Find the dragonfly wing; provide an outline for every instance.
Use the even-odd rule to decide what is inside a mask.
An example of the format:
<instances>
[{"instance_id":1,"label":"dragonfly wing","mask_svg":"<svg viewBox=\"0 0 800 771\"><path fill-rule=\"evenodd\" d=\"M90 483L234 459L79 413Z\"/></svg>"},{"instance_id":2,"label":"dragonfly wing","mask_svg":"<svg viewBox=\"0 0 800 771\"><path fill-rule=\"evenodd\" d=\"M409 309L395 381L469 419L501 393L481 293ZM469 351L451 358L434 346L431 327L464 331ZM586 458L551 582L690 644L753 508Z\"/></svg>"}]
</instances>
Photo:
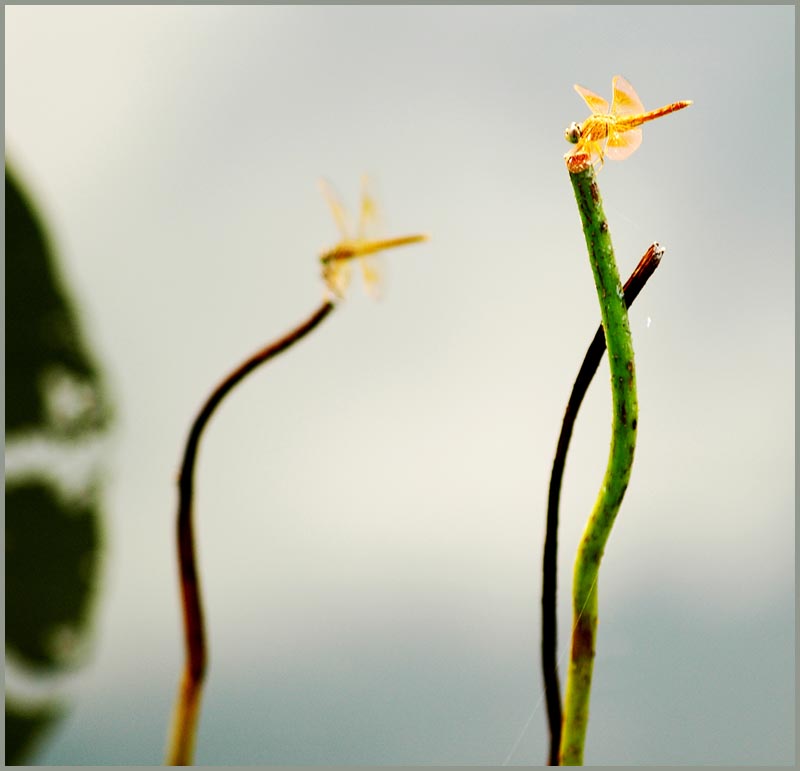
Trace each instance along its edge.
<instances>
[{"instance_id":1,"label":"dragonfly wing","mask_svg":"<svg viewBox=\"0 0 800 771\"><path fill-rule=\"evenodd\" d=\"M323 196L328 204L334 219L342 237L345 241L350 239L350 228L346 212L337 195L330 184L325 180L319 180L319 186Z\"/></svg>"},{"instance_id":2,"label":"dragonfly wing","mask_svg":"<svg viewBox=\"0 0 800 771\"><path fill-rule=\"evenodd\" d=\"M374 189L373 183L367 175L363 175L361 179L361 207L357 233L358 240L368 248L380 241L381 223L381 215ZM382 295L382 261L378 252L374 251L358 258L366 292L374 299L379 299Z\"/></svg>"},{"instance_id":3,"label":"dragonfly wing","mask_svg":"<svg viewBox=\"0 0 800 771\"><path fill-rule=\"evenodd\" d=\"M382 262L377 255L372 255L359 258L365 289L368 295L375 299L380 299L383 294L383 271Z\"/></svg>"},{"instance_id":4,"label":"dragonfly wing","mask_svg":"<svg viewBox=\"0 0 800 771\"><path fill-rule=\"evenodd\" d=\"M612 133L609 137L605 153L607 157L613 160L623 160L631 155L640 145L642 141L642 132L641 128L635 128L622 133Z\"/></svg>"},{"instance_id":5,"label":"dragonfly wing","mask_svg":"<svg viewBox=\"0 0 800 771\"><path fill-rule=\"evenodd\" d=\"M361 207L357 232L357 237L359 240L370 241L377 240L380 227L380 212L371 182L367 176L363 175L361 179Z\"/></svg>"},{"instance_id":6,"label":"dragonfly wing","mask_svg":"<svg viewBox=\"0 0 800 771\"><path fill-rule=\"evenodd\" d=\"M625 78L618 75L613 78L613 97L611 110L611 114L615 116L623 116L636 115L644 113L645 109L635 91Z\"/></svg>"},{"instance_id":7,"label":"dragonfly wing","mask_svg":"<svg viewBox=\"0 0 800 771\"><path fill-rule=\"evenodd\" d=\"M581 86L576 84L574 87L577 92L584 100L593 114L606 114L609 110L609 105L607 101L598 95Z\"/></svg>"}]
</instances>

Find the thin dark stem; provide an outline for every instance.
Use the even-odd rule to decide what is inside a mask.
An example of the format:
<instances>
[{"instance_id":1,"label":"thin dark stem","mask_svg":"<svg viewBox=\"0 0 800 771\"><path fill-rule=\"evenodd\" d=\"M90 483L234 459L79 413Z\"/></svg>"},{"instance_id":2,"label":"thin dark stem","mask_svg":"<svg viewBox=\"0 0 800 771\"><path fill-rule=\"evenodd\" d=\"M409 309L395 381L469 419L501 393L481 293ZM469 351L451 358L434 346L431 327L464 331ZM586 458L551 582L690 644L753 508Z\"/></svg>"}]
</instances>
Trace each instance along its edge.
<instances>
[{"instance_id":1,"label":"thin dark stem","mask_svg":"<svg viewBox=\"0 0 800 771\"><path fill-rule=\"evenodd\" d=\"M557 541L561 485L567 452L578 411L606 349L605 335L601 324L597 330L584 358L567 404L552 469L549 490L545 538L543 554L542 619L542 667L550 737L548 765L559 765L559 752L562 728L562 707L557 662ZM623 287L627 308L631 305L660 262L664 250L655 242L648 249Z\"/></svg>"},{"instance_id":2,"label":"thin dark stem","mask_svg":"<svg viewBox=\"0 0 800 771\"><path fill-rule=\"evenodd\" d=\"M192 516L193 480L196 457L201 436L211 416L227 394L254 369L292 346L319 325L335 306L327 299L307 320L278 340L260 350L230 373L211 394L194 420L186 444L179 479L179 505L177 521L177 533L186 653L186 661L173 720L173 731L167 757L167 765L184 765L191 764L196 724L199 711L200 692L207 665L207 656L203 616L196 561Z\"/></svg>"}]
</instances>

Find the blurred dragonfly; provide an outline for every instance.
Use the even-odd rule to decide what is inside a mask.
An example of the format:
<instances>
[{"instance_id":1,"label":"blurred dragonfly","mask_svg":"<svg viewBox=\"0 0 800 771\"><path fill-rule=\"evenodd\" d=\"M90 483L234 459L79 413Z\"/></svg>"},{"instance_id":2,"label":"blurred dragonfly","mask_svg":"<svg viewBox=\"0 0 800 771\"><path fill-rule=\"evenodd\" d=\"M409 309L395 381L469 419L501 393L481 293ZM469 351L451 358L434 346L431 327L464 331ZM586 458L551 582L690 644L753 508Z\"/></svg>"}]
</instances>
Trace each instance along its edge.
<instances>
[{"instance_id":1,"label":"blurred dragonfly","mask_svg":"<svg viewBox=\"0 0 800 771\"><path fill-rule=\"evenodd\" d=\"M613 94L611 108L605 99L581 86L575 85L575 89L592 111L592 115L580 124L572 123L565 133L567 140L577 146L567 157L586 155L595 163L602 165L605 157L615 160L623 160L632 154L642 142L641 125L691 105L692 101L679 101L649 112L644 107L632 86L621 76L617 75L612 80Z\"/></svg>"},{"instance_id":2,"label":"blurred dragonfly","mask_svg":"<svg viewBox=\"0 0 800 771\"><path fill-rule=\"evenodd\" d=\"M329 184L323 180L320 181L320 188L330 208L342 238L338 244L321 255L322 276L329 291L337 298L342 298L350 280L353 260L358 260L367 292L374 297L379 295L381 274L376 257L379 252L396 247L426 241L429 236L420 234L386 239L375 238L371 233L378 220L378 209L374 198L370 191L367 177L362 177L361 186L361 206L358 223L355 233L351 230L345 210Z\"/></svg>"}]
</instances>

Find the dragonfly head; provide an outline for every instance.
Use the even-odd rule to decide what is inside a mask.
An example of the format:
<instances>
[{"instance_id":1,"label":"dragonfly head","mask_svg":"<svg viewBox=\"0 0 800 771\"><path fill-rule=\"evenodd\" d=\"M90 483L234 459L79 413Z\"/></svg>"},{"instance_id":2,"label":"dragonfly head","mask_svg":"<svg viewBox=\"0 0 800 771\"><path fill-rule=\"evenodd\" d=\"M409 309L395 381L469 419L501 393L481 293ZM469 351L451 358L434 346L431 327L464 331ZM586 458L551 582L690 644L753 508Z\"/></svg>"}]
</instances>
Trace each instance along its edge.
<instances>
[{"instance_id":1,"label":"dragonfly head","mask_svg":"<svg viewBox=\"0 0 800 771\"><path fill-rule=\"evenodd\" d=\"M581 136L582 128L580 124L573 122L565 131L565 137L568 142L572 144L577 144Z\"/></svg>"}]
</instances>

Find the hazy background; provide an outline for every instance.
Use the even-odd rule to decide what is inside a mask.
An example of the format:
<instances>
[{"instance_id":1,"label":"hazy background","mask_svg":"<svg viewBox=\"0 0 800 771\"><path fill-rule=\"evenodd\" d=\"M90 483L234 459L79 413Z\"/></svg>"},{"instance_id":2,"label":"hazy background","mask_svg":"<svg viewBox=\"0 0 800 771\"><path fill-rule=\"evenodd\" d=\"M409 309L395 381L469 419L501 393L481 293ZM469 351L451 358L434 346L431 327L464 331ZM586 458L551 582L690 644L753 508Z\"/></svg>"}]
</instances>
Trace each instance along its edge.
<instances>
[{"instance_id":1,"label":"hazy background","mask_svg":"<svg viewBox=\"0 0 800 771\"><path fill-rule=\"evenodd\" d=\"M640 399L640 435L633 477L601 570L599 641L585 762L592 764L792 764L794 760L794 7L301 7L10 7L6 9L6 153L43 212L87 333L116 399L117 424L107 458L106 551L92 663L76 678L53 685L74 706L35 760L49 764L159 764L183 655L174 547L175 476L191 417L211 388L235 363L310 314L323 295L315 257L338 236L315 181L325 175L355 213L361 172L376 179L388 235L429 231L431 243L386 254L387 298L377 305L355 285L346 303L297 349L251 376L216 415L201 451L196 515L212 657L196 755L203 764L502 764L533 715L510 763L541 764L547 745L539 663L540 567L548 477L566 398L599 315L572 189L563 163L565 126L589 113L571 86L577 82L609 98L612 75L625 74L648 108L688 98L695 106L645 127L642 147L624 163L608 162L599 177L621 271L627 276L651 240L666 245L665 261L632 310ZM604 365L580 415L564 481L560 562L560 646L567 655L572 557L606 465L611 406Z\"/></svg>"}]
</instances>

